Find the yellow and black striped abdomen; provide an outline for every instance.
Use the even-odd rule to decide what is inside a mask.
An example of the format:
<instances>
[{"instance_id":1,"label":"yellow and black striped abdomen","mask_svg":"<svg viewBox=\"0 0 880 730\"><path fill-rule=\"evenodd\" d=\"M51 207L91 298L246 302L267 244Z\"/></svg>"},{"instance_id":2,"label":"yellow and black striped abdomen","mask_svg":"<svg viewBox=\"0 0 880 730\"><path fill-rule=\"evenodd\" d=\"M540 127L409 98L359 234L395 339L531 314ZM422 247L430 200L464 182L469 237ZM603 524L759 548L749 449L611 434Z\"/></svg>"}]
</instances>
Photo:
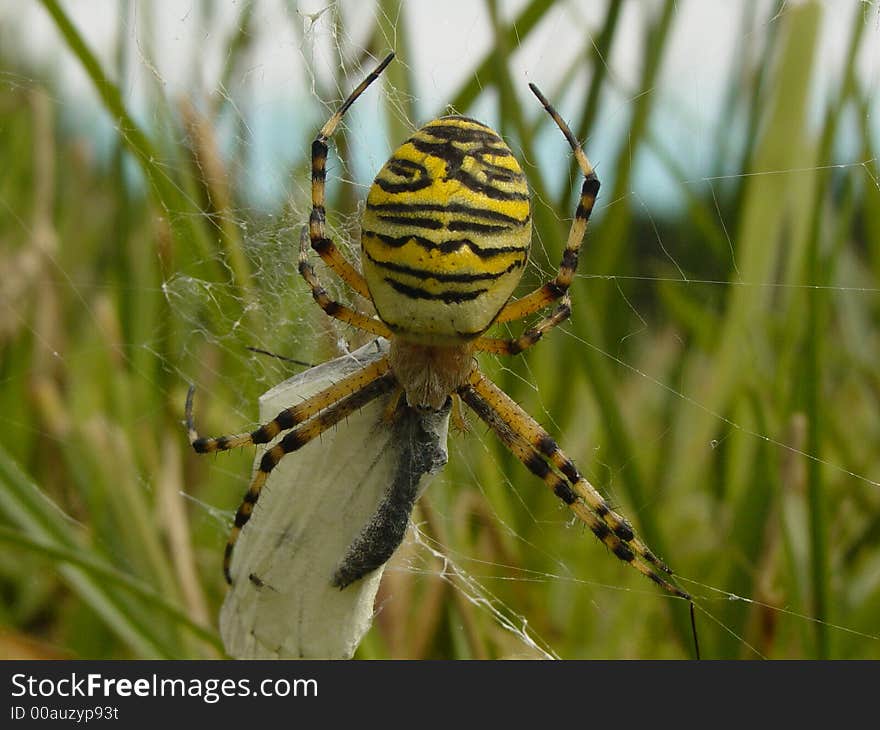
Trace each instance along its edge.
<instances>
[{"instance_id":1,"label":"yellow and black striped abdomen","mask_svg":"<svg viewBox=\"0 0 880 730\"><path fill-rule=\"evenodd\" d=\"M362 226L362 261L364 274L379 317L401 338L427 344L451 344L476 337L486 330L509 298L521 276L528 256L531 232L529 193L526 178L509 148L494 130L466 117L452 116L431 121L398 148L376 177L368 195Z\"/></svg>"}]
</instances>

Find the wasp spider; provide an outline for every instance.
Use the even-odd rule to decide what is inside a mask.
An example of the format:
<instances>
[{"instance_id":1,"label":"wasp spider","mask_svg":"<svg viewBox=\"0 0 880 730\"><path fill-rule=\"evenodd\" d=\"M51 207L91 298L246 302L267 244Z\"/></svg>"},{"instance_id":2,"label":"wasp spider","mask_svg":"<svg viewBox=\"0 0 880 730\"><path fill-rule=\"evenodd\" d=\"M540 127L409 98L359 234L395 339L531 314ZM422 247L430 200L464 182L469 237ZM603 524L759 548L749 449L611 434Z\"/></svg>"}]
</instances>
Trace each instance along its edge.
<instances>
[{"instance_id":1,"label":"wasp spider","mask_svg":"<svg viewBox=\"0 0 880 730\"><path fill-rule=\"evenodd\" d=\"M567 139L585 179L557 276L520 300L509 298L521 277L529 255L531 225L529 188L521 167L501 137L485 124L463 116L446 116L427 123L398 148L377 175L368 193L362 223L362 273L346 260L325 231L325 184L328 141L351 105L393 59L392 53L356 88L320 130L311 148L311 211L308 228L302 230L299 270L318 305L331 317L391 341L388 354L282 413L250 433L212 438L198 436L192 417L192 388L187 399L186 414L190 443L196 452L204 453L269 442L288 432L264 453L236 516L225 552L224 571L228 582L234 542L249 519L269 474L284 456L295 451L374 399L390 393L390 403L435 412L456 398L464 402L491 428L527 469L540 478L615 555L676 596L691 598L672 582L670 569L637 537L628 521L614 510L558 447L554 439L506 394L483 375L474 358L475 353L517 354L536 344L544 334L570 316L569 288L575 274L580 247L601 184L582 149L567 125L534 84L530 88ZM368 316L330 298L309 260L308 244L350 288L373 303L377 317ZM523 319L555 304L554 310L514 340L483 336L490 325ZM341 588L364 575L350 571L333 579Z\"/></svg>"}]
</instances>

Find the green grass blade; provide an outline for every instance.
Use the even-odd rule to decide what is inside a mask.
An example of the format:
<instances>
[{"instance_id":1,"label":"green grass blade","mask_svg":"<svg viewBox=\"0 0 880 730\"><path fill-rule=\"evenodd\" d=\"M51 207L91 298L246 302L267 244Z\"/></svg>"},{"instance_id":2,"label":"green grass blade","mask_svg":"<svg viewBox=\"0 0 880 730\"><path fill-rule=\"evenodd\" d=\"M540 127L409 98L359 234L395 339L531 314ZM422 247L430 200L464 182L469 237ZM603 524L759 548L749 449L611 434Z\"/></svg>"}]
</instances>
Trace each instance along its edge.
<instances>
[{"instance_id":1,"label":"green grass blade","mask_svg":"<svg viewBox=\"0 0 880 730\"><path fill-rule=\"evenodd\" d=\"M222 645L216 633L193 622L183 610L167 602L149 586L120 571L107 563L74 548L54 545L47 541L31 537L22 533L0 526L0 543L5 543L11 547L28 551L45 558L56 564L62 572L71 575L78 573L89 578L92 587L101 586L103 592L115 588L129 594L142 602L145 609L164 615L218 651L222 651ZM96 599L104 614L112 607L112 603L103 601L99 591L91 590L91 596ZM166 646L162 648L164 656L183 658L176 647ZM73 566L80 571L65 571L64 566ZM144 646L150 645L144 641Z\"/></svg>"},{"instance_id":2,"label":"green grass blade","mask_svg":"<svg viewBox=\"0 0 880 730\"><path fill-rule=\"evenodd\" d=\"M70 520L21 470L4 449L0 448L0 509L8 519L19 525L24 532L15 539L23 544L30 540L66 556L75 556L78 551ZM72 588L137 655L146 658L165 658L175 656L177 652L170 646L163 646L161 641L149 627L140 622L118 597L108 590L108 586L80 567L67 564L59 569ZM72 558L65 563L78 562Z\"/></svg>"}]
</instances>

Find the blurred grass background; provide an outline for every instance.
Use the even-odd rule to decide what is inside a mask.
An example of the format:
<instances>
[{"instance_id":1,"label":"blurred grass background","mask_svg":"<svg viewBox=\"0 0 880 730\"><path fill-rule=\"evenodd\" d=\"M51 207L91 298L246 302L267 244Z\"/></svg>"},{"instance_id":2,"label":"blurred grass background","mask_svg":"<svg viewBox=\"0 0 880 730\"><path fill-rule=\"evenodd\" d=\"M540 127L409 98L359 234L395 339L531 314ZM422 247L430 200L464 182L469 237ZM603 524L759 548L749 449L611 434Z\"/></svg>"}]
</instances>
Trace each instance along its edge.
<instances>
[{"instance_id":1,"label":"blurred grass background","mask_svg":"<svg viewBox=\"0 0 880 730\"><path fill-rule=\"evenodd\" d=\"M730 71L709 185L699 185L664 141L652 92L679 19L674 1L652 3L622 147L613 159L594 160L608 175L574 288L573 320L520 359L484 362L486 370L552 431L593 482L606 490L695 596L702 656L714 658L880 658L880 338L880 199L876 130L869 127L876 92L855 70L864 45L877 45L877 8L863 3L854 16L845 57L832 65L818 55L817 37L832 8L816 3L744 3L740 36L753 44ZM219 568L227 523L245 488L252 453L197 459L189 450L180 420L188 380L198 384L201 429L211 434L242 430L256 417L256 396L297 367L247 351L249 345L313 362L331 355L334 335L296 277L292 248L307 207L308 139L298 141L289 202L270 214L249 208L237 175L242 149L218 141L230 109L248 108L244 83L255 3L245 2L227 48L222 99L170 98L155 84L150 128L135 123L124 92L130 34L121 31L116 67L102 66L59 2L43 0L69 58L84 67L116 132L110 165L97 163L86 142L67 131L54 77L24 63L8 44L0 52L0 151L6 172L0 179L0 539L5 557L0 565L0 655L5 657L174 658L222 656L215 620L225 590ZM407 544L382 582L382 609L358 656L467 658L538 655L495 612L561 658L690 657L693 651L686 604L663 595L568 521L558 502L472 419L472 433L454 435L450 463L415 514L422 533L472 579L441 575L442 561L423 548ZM537 104L522 108L508 59L541 25L554 3L529 0L513 19L488 0L494 46L448 103L464 114L488 92L496 95L500 131L527 162L539 240L523 290L556 267L574 206L576 173L539 166L538 138L559 133ZM393 44L400 58L387 71L387 137L398 144L418 121L403 15L413 7L382 0L370 46L329 86L315 88L314 120ZM610 0L569 73L540 83L551 99L562 98L584 64L592 70L571 126L585 144L603 115L603 92L616 81L603 61L615 47L627 1ZM683 207L650 211L632 191L639 154L659 159ZM329 209L336 230L350 228L362 190L335 184ZM831 67L842 71L818 106L813 82ZM344 169L352 163L344 129L335 142ZM729 131L734 118L747 130L741 137Z\"/></svg>"}]
</instances>

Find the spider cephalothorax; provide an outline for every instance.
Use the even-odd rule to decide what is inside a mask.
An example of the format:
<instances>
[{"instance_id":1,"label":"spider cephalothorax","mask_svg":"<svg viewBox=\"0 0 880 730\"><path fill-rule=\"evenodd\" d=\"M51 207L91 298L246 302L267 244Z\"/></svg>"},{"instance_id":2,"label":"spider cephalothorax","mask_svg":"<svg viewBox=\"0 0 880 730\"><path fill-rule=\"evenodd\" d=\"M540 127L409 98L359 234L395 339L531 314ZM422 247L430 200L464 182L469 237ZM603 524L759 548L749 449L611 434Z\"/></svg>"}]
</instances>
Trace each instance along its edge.
<instances>
[{"instance_id":1,"label":"spider cephalothorax","mask_svg":"<svg viewBox=\"0 0 880 730\"><path fill-rule=\"evenodd\" d=\"M572 313L567 293L576 271L579 251L600 186L585 153L563 120L533 83L531 89L567 139L583 176L582 190L556 277L524 297L511 299L528 257L531 232L528 185L517 160L498 134L480 122L461 116L442 117L426 124L398 148L378 174L368 194L362 225L362 274L346 260L325 232L325 185L328 142L348 108L394 58L392 53L358 86L322 128L312 146L312 212L301 237L299 270L320 307L331 317L391 341L389 352L249 433L213 438L199 437L192 420L192 389L186 407L190 442L197 452L210 452L277 440L263 455L236 517L226 550L224 572L231 583L231 557L236 538L249 519L264 483L278 462L371 401L385 397L394 405L403 391L408 405L435 412L457 397L470 407L532 473L539 477L614 554L678 597L691 598L673 583L668 570L558 447L554 439L520 406L482 374L473 356L479 352L513 355L527 349ZM403 535L379 513L365 529L371 536L370 554L344 563L331 580L342 588L388 557ZM309 245L336 275L375 306L377 318L330 299L308 258ZM523 319L556 303L555 309L515 339L489 338L484 333L493 324Z\"/></svg>"}]
</instances>

